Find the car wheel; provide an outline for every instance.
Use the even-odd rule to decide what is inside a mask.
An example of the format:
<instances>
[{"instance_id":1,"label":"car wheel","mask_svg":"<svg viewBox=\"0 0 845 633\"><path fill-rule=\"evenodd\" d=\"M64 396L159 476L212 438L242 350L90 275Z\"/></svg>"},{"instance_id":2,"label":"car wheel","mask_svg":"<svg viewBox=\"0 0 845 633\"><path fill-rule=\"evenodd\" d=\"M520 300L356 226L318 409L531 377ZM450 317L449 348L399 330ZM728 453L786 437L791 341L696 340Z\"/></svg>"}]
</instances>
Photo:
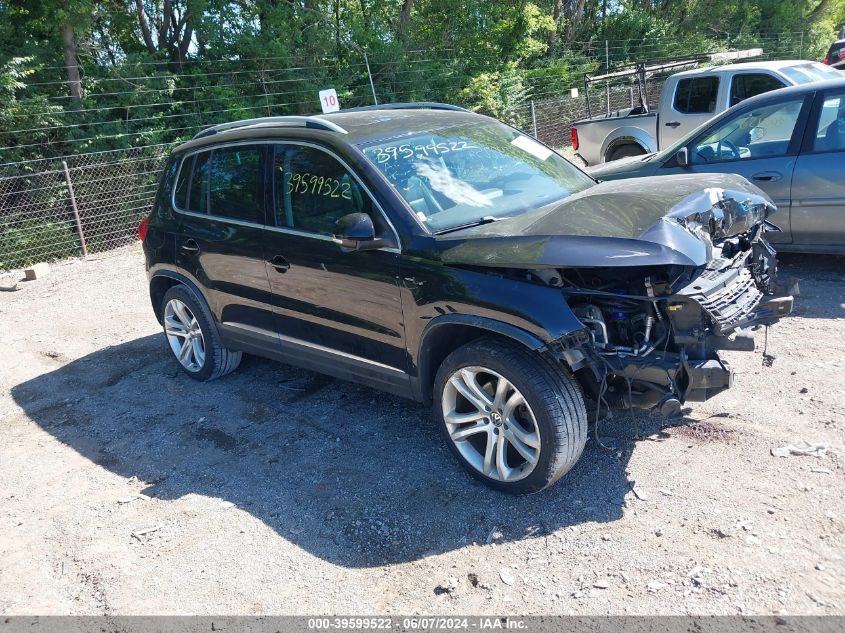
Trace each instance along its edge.
<instances>
[{"instance_id":1,"label":"car wheel","mask_svg":"<svg viewBox=\"0 0 845 633\"><path fill-rule=\"evenodd\" d=\"M223 346L218 332L209 313L188 288L178 284L167 291L162 302L162 310L164 331L169 345L181 368L191 377L201 381L209 381L225 375L236 369L242 358L242 352L229 350Z\"/></svg>"},{"instance_id":2,"label":"car wheel","mask_svg":"<svg viewBox=\"0 0 845 633\"><path fill-rule=\"evenodd\" d=\"M636 144L626 144L617 147L609 153L606 161L609 162L623 158L644 155L646 152L642 147Z\"/></svg>"},{"instance_id":3,"label":"car wheel","mask_svg":"<svg viewBox=\"0 0 845 633\"><path fill-rule=\"evenodd\" d=\"M435 381L434 412L446 441L463 466L474 476L494 488L516 494L537 492L551 485L572 468L582 454L587 435L587 419L581 390L572 376L531 351L513 344L491 339L481 339L461 347L448 356L439 369Z\"/></svg>"}]
</instances>

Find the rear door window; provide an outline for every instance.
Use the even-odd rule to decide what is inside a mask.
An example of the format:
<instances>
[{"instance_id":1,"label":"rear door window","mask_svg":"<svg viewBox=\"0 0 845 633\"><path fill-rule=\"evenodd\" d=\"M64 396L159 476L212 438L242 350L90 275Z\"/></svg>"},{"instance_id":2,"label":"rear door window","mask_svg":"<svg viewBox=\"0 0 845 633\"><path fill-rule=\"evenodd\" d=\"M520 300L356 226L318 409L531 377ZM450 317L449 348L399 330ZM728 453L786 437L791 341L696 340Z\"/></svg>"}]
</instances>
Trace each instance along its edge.
<instances>
[{"instance_id":1,"label":"rear door window","mask_svg":"<svg viewBox=\"0 0 845 633\"><path fill-rule=\"evenodd\" d=\"M678 82L674 102L674 109L680 113L691 114L713 113L715 110L720 78L713 76L682 79Z\"/></svg>"},{"instance_id":2,"label":"rear door window","mask_svg":"<svg viewBox=\"0 0 845 633\"><path fill-rule=\"evenodd\" d=\"M215 149L212 153L209 165L209 212L213 215L264 224L264 198L262 156L264 149L260 146L232 146Z\"/></svg>"},{"instance_id":3,"label":"rear door window","mask_svg":"<svg viewBox=\"0 0 845 633\"><path fill-rule=\"evenodd\" d=\"M826 95L820 113L813 146L813 151L819 152L838 151L845 150L845 93L833 95Z\"/></svg>"},{"instance_id":4,"label":"rear door window","mask_svg":"<svg viewBox=\"0 0 845 633\"><path fill-rule=\"evenodd\" d=\"M190 211L257 223L264 223L264 146L231 146L198 153L185 159L176 192L175 198L177 207Z\"/></svg>"},{"instance_id":5,"label":"rear door window","mask_svg":"<svg viewBox=\"0 0 845 633\"><path fill-rule=\"evenodd\" d=\"M769 74L757 73L741 73L734 76L731 83L731 90L730 105L733 106L748 98L773 90L785 87L785 84L779 79Z\"/></svg>"}]
</instances>

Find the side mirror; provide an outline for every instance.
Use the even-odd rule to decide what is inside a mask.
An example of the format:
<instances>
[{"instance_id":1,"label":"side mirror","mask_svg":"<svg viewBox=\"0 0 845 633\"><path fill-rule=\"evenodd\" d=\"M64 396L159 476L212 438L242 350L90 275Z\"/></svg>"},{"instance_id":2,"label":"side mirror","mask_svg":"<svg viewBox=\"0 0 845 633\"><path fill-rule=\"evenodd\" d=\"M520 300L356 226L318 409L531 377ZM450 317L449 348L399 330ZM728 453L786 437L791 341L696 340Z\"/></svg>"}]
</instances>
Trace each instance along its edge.
<instances>
[{"instance_id":1,"label":"side mirror","mask_svg":"<svg viewBox=\"0 0 845 633\"><path fill-rule=\"evenodd\" d=\"M677 165L681 167L685 167L689 165L689 157L688 148L684 147L684 148L679 149L675 155Z\"/></svg>"},{"instance_id":2,"label":"side mirror","mask_svg":"<svg viewBox=\"0 0 845 633\"><path fill-rule=\"evenodd\" d=\"M355 251L376 249L386 245L385 240L376 239L374 225L370 216L365 213L351 213L340 218L335 224L333 232L334 241L340 245L342 249Z\"/></svg>"}]
</instances>

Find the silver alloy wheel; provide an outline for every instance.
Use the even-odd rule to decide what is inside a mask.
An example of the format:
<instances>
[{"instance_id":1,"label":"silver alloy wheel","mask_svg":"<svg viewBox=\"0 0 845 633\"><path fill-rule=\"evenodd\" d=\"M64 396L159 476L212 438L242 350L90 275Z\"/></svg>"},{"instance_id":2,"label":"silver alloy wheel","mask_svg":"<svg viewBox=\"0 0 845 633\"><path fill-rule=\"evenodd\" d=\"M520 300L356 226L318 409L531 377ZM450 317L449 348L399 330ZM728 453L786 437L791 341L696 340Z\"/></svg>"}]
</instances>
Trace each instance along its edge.
<instances>
[{"instance_id":1,"label":"silver alloy wheel","mask_svg":"<svg viewBox=\"0 0 845 633\"><path fill-rule=\"evenodd\" d=\"M526 477L534 470L540 457L541 440L536 419L524 397L507 379L492 370L478 366L462 367L452 374L445 385L442 396L442 410L448 433L456 448L468 463L487 477L504 482L518 481Z\"/></svg>"},{"instance_id":2,"label":"silver alloy wheel","mask_svg":"<svg viewBox=\"0 0 845 633\"><path fill-rule=\"evenodd\" d=\"M184 368L191 372L199 372L205 363L205 348L203 335L200 327L194 315L186 304L178 299L172 299L165 305L164 318L164 327L171 349Z\"/></svg>"}]
</instances>

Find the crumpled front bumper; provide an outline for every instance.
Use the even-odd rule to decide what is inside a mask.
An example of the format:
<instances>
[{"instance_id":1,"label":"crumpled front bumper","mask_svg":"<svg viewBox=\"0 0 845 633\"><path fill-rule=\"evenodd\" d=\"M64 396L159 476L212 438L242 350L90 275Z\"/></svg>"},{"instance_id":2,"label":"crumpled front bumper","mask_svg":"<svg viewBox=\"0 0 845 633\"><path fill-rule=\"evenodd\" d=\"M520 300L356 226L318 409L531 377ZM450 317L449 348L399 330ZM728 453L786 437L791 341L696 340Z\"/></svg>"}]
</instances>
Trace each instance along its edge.
<instances>
[{"instance_id":1,"label":"crumpled front bumper","mask_svg":"<svg viewBox=\"0 0 845 633\"><path fill-rule=\"evenodd\" d=\"M611 357L607 359L613 370L613 375L629 380L639 388L628 392L624 390L617 394L617 403L625 408L631 407L645 409L652 408L671 398L683 403L689 401L704 401L732 387L734 379L734 373L728 362L713 353L709 359L690 359L683 353L654 353L644 357ZM646 384L653 387L643 389Z\"/></svg>"},{"instance_id":2,"label":"crumpled front bumper","mask_svg":"<svg viewBox=\"0 0 845 633\"><path fill-rule=\"evenodd\" d=\"M755 351L753 328L770 325L792 312L793 298L791 294L776 293L775 280L776 262L772 248L758 237L753 245L732 257L712 260L695 278L664 301L664 313L671 325L674 352L656 350L645 356L620 355L615 357L604 356L612 368L612 374L639 388L618 395L617 401L624 406L643 408L662 407L667 402L704 401L732 387L735 375L728 362L721 358L718 351ZM797 283L788 289L797 293Z\"/></svg>"}]
</instances>

